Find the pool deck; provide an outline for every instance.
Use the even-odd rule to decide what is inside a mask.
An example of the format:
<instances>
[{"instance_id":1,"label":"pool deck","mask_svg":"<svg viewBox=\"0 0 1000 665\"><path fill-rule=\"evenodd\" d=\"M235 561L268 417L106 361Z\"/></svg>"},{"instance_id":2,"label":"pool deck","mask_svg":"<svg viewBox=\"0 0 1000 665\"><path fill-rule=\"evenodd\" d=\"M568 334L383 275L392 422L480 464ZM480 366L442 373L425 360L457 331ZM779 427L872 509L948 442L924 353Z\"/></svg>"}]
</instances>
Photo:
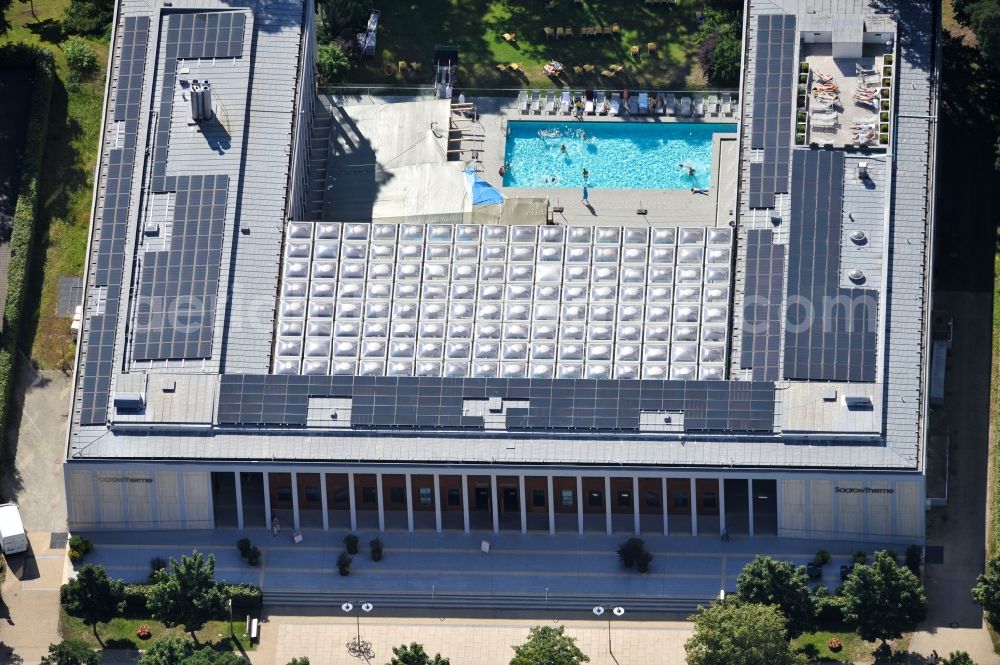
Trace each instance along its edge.
<instances>
[{"instance_id":1,"label":"pool deck","mask_svg":"<svg viewBox=\"0 0 1000 665\"><path fill-rule=\"evenodd\" d=\"M505 156L506 124L510 120L550 122L572 120L566 116L536 115L523 115L518 112L515 98L469 98L479 113L479 124L486 139L482 156L483 171L480 175L508 197L547 197L554 207L563 206L564 212L553 215L555 222L572 225L622 226L643 223L652 226L726 226L733 217L736 198L738 151L734 133L721 140L718 135L714 138L712 180L708 195L694 194L686 190L660 190L588 189L590 207L584 205L579 188L506 188L498 172ZM664 116L615 117L607 116L584 116L581 124L600 122L669 123L678 121ZM733 123L731 118L694 120L706 123ZM648 214L640 216L636 211L640 208L646 209Z\"/></svg>"}]
</instances>

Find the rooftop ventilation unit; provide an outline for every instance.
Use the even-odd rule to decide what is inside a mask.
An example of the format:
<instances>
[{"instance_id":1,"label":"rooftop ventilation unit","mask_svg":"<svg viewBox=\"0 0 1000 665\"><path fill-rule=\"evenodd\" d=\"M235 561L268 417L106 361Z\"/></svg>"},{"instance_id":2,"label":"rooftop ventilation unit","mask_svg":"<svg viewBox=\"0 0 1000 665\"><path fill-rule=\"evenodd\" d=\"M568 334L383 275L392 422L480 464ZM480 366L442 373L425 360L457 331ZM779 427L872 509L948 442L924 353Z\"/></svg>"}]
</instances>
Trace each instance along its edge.
<instances>
[{"instance_id":1,"label":"rooftop ventilation unit","mask_svg":"<svg viewBox=\"0 0 1000 665\"><path fill-rule=\"evenodd\" d=\"M851 240L856 244L860 245L867 243L867 237L864 231L860 230L854 230L850 235Z\"/></svg>"},{"instance_id":2,"label":"rooftop ventilation unit","mask_svg":"<svg viewBox=\"0 0 1000 665\"><path fill-rule=\"evenodd\" d=\"M866 278L865 274L862 270L858 269L854 269L849 272L848 276L851 281L857 283L863 283Z\"/></svg>"},{"instance_id":3,"label":"rooftop ventilation unit","mask_svg":"<svg viewBox=\"0 0 1000 665\"><path fill-rule=\"evenodd\" d=\"M115 392L113 399L114 406L117 410L126 411L140 411L145 407L143 394L136 392Z\"/></svg>"},{"instance_id":4,"label":"rooftop ventilation unit","mask_svg":"<svg viewBox=\"0 0 1000 665\"><path fill-rule=\"evenodd\" d=\"M208 81L199 82L198 80L192 81L190 94L191 110L191 115L193 122L200 123L210 120L213 116L211 87Z\"/></svg>"},{"instance_id":5,"label":"rooftop ventilation unit","mask_svg":"<svg viewBox=\"0 0 1000 665\"><path fill-rule=\"evenodd\" d=\"M869 179L868 166L868 161L858 162L858 167L857 171L859 179L864 180Z\"/></svg>"}]
</instances>

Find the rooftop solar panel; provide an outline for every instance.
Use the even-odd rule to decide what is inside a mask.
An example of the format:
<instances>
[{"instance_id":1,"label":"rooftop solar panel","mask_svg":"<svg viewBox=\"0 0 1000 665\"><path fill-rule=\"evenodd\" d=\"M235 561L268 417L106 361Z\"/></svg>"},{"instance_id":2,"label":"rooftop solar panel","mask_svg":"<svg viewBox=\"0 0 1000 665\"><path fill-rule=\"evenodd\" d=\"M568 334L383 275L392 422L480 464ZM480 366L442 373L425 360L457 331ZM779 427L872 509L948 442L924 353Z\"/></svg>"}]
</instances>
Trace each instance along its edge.
<instances>
[{"instance_id":1,"label":"rooftop solar panel","mask_svg":"<svg viewBox=\"0 0 1000 665\"><path fill-rule=\"evenodd\" d=\"M750 230L747 235L745 272L744 305L740 363L741 369L753 369L753 380L778 380L781 327L782 297L785 262L785 246L773 244L773 235L772 231Z\"/></svg>"}]
</instances>

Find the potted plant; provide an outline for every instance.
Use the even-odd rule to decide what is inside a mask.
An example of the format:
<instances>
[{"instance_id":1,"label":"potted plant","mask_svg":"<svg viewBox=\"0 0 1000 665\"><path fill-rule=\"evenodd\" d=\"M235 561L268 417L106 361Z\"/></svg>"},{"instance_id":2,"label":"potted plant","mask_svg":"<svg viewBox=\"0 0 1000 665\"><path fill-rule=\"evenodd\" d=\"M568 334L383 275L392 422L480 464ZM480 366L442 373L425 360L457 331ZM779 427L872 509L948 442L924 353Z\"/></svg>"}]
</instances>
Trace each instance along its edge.
<instances>
[{"instance_id":1,"label":"potted plant","mask_svg":"<svg viewBox=\"0 0 1000 665\"><path fill-rule=\"evenodd\" d=\"M887 77L891 77L892 70L892 66L884 66L883 69L883 76Z\"/></svg>"},{"instance_id":2,"label":"potted plant","mask_svg":"<svg viewBox=\"0 0 1000 665\"><path fill-rule=\"evenodd\" d=\"M880 143L886 146L889 142L889 136L887 133L884 133L880 134Z\"/></svg>"},{"instance_id":3,"label":"potted plant","mask_svg":"<svg viewBox=\"0 0 1000 665\"><path fill-rule=\"evenodd\" d=\"M842 648L842 644L838 637L835 636L830 638L827 645L829 650L835 653L839 652Z\"/></svg>"},{"instance_id":4,"label":"potted plant","mask_svg":"<svg viewBox=\"0 0 1000 665\"><path fill-rule=\"evenodd\" d=\"M383 543L380 539L376 538L369 542L371 553L371 557L373 561L379 561L382 559L383 549Z\"/></svg>"},{"instance_id":5,"label":"potted plant","mask_svg":"<svg viewBox=\"0 0 1000 665\"><path fill-rule=\"evenodd\" d=\"M831 557L829 551L822 549L817 551L814 557L814 563L817 565L822 566L829 562Z\"/></svg>"},{"instance_id":6,"label":"potted plant","mask_svg":"<svg viewBox=\"0 0 1000 665\"><path fill-rule=\"evenodd\" d=\"M860 550L853 553L852 558L855 564L865 564L867 560L867 554L863 551Z\"/></svg>"},{"instance_id":7,"label":"potted plant","mask_svg":"<svg viewBox=\"0 0 1000 665\"><path fill-rule=\"evenodd\" d=\"M639 555L636 561L638 572L644 574L649 571L649 567L653 557L652 553L645 550L643 550Z\"/></svg>"},{"instance_id":8,"label":"potted plant","mask_svg":"<svg viewBox=\"0 0 1000 665\"><path fill-rule=\"evenodd\" d=\"M887 65L891 65L893 62L893 56L890 54L888 54L884 56L884 64Z\"/></svg>"},{"instance_id":9,"label":"potted plant","mask_svg":"<svg viewBox=\"0 0 1000 665\"><path fill-rule=\"evenodd\" d=\"M247 538L243 538L237 541L237 546L240 553L243 558L248 558L249 553L252 546L251 541Z\"/></svg>"},{"instance_id":10,"label":"potted plant","mask_svg":"<svg viewBox=\"0 0 1000 665\"><path fill-rule=\"evenodd\" d=\"M353 559L346 553L341 553L338 557L337 562L337 566L340 576L346 576L350 574L350 566Z\"/></svg>"},{"instance_id":11,"label":"potted plant","mask_svg":"<svg viewBox=\"0 0 1000 665\"><path fill-rule=\"evenodd\" d=\"M151 629L146 625L140 625L136 631L136 635L139 639L146 640L150 639L151 635Z\"/></svg>"},{"instance_id":12,"label":"potted plant","mask_svg":"<svg viewBox=\"0 0 1000 665\"><path fill-rule=\"evenodd\" d=\"M803 133L797 133L795 138L796 144L797 145L804 145L805 143L805 134Z\"/></svg>"},{"instance_id":13,"label":"potted plant","mask_svg":"<svg viewBox=\"0 0 1000 665\"><path fill-rule=\"evenodd\" d=\"M620 545L617 551L620 560L625 568L631 568L641 556L645 549L643 540L638 538L633 537L628 539L626 542Z\"/></svg>"},{"instance_id":14,"label":"potted plant","mask_svg":"<svg viewBox=\"0 0 1000 665\"><path fill-rule=\"evenodd\" d=\"M890 108L890 103L888 99L883 99L881 102L881 109L887 112Z\"/></svg>"},{"instance_id":15,"label":"potted plant","mask_svg":"<svg viewBox=\"0 0 1000 665\"><path fill-rule=\"evenodd\" d=\"M260 549L256 546L251 546L247 554L248 563L252 566L256 566L258 564L261 553Z\"/></svg>"},{"instance_id":16,"label":"potted plant","mask_svg":"<svg viewBox=\"0 0 1000 665\"><path fill-rule=\"evenodd\" d=\"M84 556L92 551L93 547L91 541L88 540L79 536L72 536L69 540L70 558L73 562L82 560Z\"/></svg>"},{"instance_id":17,"label":"potted plant","mask_svg":"<svg viewBox=\"0 0 1000 665\"><path fill-rule=\"evenodd\" d=\"M353 555L358 553L359 539L356 534L348 534L344 539L345 545L349 554Z\"/></svg>"},{"instance_id":18,"label":"potted plant","mask_svg":"<svg viewBox=\"0 0 1000 665\"><path fill-rule=\"evenodd\" d=\"M808 74L806 73L800 73L799 78L799 82L803 84L807 83L808 78Z\"/></svg>"},{"instance_id":19,"label":"potted plant","mask_svg":"<svg viewBox=\"0 0 1000 665\"><path fill-rule=\"evenodd\" d=\"M809 65L808 62L803 61L801 62L800 63L800 73L808 73L809 69Z\"/></svg>"}]
</instances>

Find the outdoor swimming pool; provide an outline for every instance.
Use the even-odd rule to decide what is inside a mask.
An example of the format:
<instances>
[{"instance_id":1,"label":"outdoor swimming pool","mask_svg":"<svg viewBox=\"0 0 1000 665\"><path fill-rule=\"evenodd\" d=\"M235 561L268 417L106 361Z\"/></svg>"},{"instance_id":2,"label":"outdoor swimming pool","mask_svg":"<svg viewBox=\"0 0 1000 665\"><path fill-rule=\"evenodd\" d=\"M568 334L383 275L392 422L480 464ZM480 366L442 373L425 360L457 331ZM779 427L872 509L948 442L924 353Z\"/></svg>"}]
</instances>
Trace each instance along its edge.
<instances>
[{"instance_id":1,"label":"outdoor swimming pool","mask_svg":"<svg viewBox=\"0 0 1000 665\"><path fill-rule=\"evenodd\" d=\"M505 163L509 165L503 183L505 187L580 188L584 185L583 168L589 170L587 185L592 188L636 189L684 189L709 187L712 163L712 140L715 133L736 133L736 124L723 123L554 122L510 121L505 149ZM681 164L695 168L693 177Z\"/></svg>"}]
</instances>

